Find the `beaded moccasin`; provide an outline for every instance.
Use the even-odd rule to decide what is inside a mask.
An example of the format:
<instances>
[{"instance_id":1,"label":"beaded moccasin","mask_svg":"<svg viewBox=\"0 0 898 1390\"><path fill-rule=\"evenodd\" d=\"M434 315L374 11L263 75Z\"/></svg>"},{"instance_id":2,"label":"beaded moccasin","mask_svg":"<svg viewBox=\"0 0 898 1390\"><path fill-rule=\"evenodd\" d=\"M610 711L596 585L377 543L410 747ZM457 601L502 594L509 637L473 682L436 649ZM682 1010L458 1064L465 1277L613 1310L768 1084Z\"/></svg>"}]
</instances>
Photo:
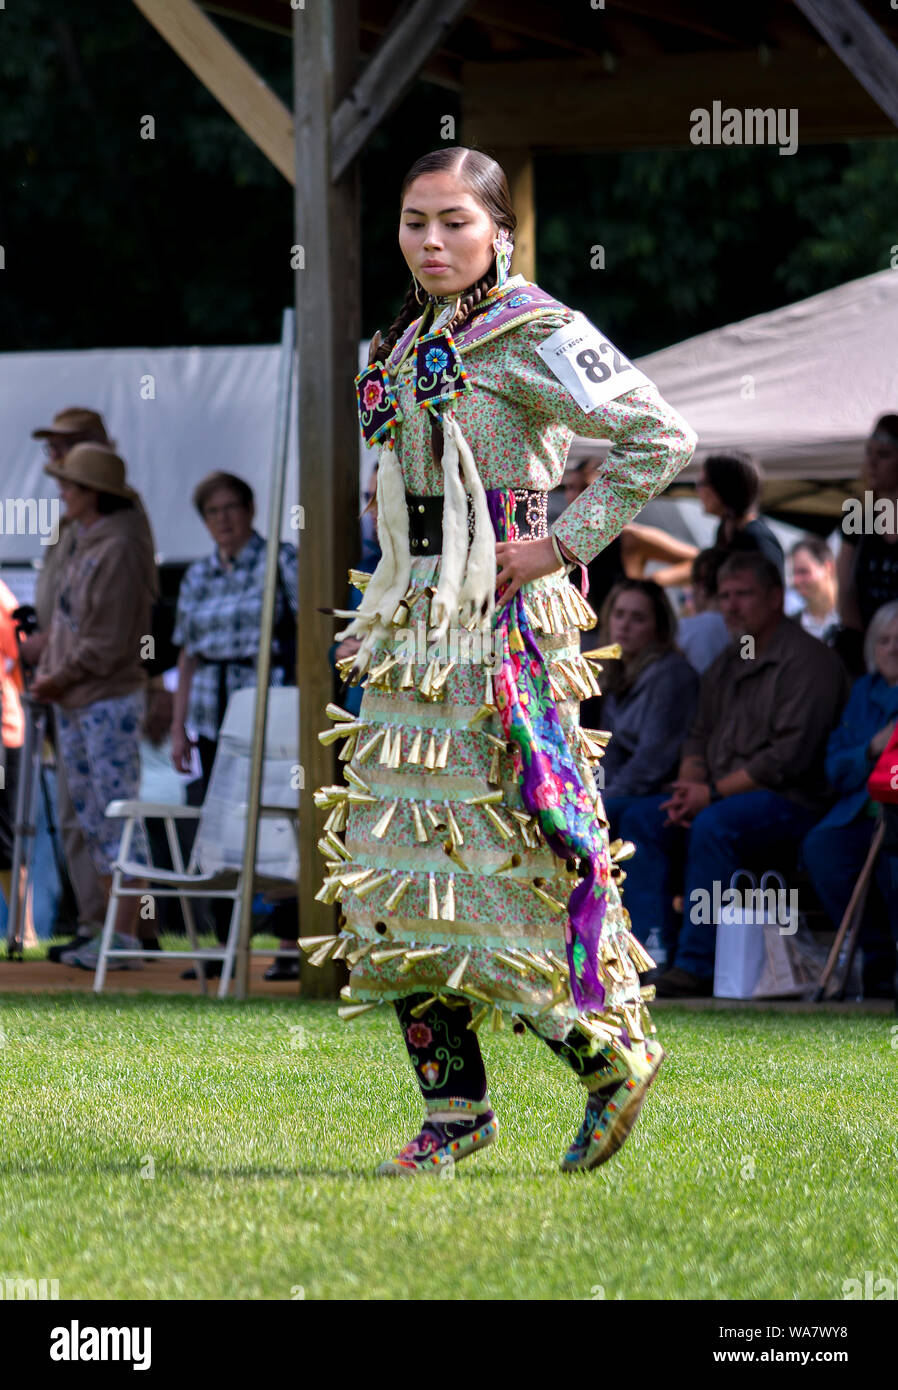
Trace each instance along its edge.
<instances>
[{"instance_id":1,"label":"beaded moccasin","mask_svg":"<svg viewBox=\"0 0 898 1390\"><path fill-rule=\"evenodd\" d=\"M456 1098L445 1098L427 1102L427 1117L419 1134L391 1158L382 1163L376 1170L376 1176L448 1175L462 1158L494 1142L498 1134L498 1125L487 1097L480 1102Z\"/></svg>"},{"instance_id":2,"label":"beaded moccasin","mask_svg":"<svg viewBox=\"0 0 898 1390\"><path fill-rule=\"evenodd\" d=\"M609 1159L625 1142L637 1118L645 1096L666 1054L657 1043L646 1042L645 1047L646 1065L628 1065L621 1059L615 1066L617 1074L609 1079L603 1073L603 1085L591 1093L587 1102L585 1116L577 1135L561 1162L561 1170L570 1172L592 1169Z\"/></svg>"}]
</instances>

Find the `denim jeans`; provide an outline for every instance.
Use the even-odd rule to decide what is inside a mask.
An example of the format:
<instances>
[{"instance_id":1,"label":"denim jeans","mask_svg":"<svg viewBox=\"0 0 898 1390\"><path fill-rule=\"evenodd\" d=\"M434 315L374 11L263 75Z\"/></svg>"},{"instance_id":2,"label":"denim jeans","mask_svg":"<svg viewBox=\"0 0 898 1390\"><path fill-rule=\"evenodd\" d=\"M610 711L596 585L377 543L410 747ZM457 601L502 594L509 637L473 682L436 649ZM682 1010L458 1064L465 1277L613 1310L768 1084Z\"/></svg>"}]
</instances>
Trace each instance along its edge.
<instances>
[{"instance_id":1,"label":"denim jeans","mask_svg":"<svg viewBox=\"0 0 898 1390\"><path fill-rule=\"evenodd\" d=\"M781 866L785 855L793 856L801 840L819 818L819 812L808 811L785 797L762 788L724 798L701 811L689 828L663 824L668 812L660 810L661 803L669 799L669 793L622 800L620 807L610 798L614 815L612 829L636 846L636 856L626 863L627 878L623 891L624 904L631 916L634 933L643 943L653 927L660 927L669 951L668 962L703 980L713 976L716 938L716 926L694 921L687 910L695 891L704 890L713 901L715 880L725 892L735 871L761 859L770 859L770 867ZM687 909L674 953L676 921L672 908L672 899L682 884ZM678 869L685 858L685 869L682 881Z\"/></svg>"}]
</instances>

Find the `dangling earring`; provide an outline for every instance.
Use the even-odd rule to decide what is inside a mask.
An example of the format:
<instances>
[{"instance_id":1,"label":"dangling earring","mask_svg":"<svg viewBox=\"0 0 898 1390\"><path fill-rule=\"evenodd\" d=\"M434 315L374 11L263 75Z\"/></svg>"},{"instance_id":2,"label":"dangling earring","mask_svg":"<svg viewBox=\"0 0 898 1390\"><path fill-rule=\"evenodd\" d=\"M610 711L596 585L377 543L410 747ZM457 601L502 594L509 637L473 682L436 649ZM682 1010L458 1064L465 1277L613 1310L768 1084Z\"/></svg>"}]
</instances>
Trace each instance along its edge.
<instances>
[{"instance_id":1,"label":"dangling earring","mask_svg":"<svg viewBox=\"0 0 898 1390\"><path fill-rule=\"evenodd\" d=\"M496 288L501 288L508 278L514 246L514 242L506 228L502 228L492 242L495 253L497 275Z\"/></svg>"},{"instance_id":2,"label":"dangling earring","mask_svg":"<svg viewBox=\"0 0 898 1390\"><path fill-rule=\"evenodd\" d=\"M415 285L415 297L416 301L420 304L424 304L425 301L421 299L419 295L419 291L423 288L419 283L413 274L413 281Z\"/></svg>"}]
</instances>

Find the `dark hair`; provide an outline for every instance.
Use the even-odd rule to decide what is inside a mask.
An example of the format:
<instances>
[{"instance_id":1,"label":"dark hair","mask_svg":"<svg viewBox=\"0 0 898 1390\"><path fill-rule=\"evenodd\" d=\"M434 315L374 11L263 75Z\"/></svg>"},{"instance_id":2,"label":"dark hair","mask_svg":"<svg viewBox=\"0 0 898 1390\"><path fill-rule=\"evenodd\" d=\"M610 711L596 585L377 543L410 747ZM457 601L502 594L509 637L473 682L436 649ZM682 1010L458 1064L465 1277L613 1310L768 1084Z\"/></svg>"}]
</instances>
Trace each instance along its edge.
<instances>
[{"instance_id":1,"label":"dark hair","mask_svg":"<svg viewBox=\"0 0 898 1390\"><path fill-rule=\"evenodd\" d=\"M690 574L691 582L695 585L700 585L712 598L716 593L717 574L721 565L730 552L723 548L714 546L701 551L693 559Z\"/></svg>"},{"instance_id":2,"label":"dark hair","mask_svg":"<svg viewBox=\"0 0 898 1390\"><path fill-rule=\"evenodd\" d=\"M751 572L765 590L784 589L784 582L777 565L760 551L736 551L729 554L719 568L717 574L717 586L727 575L743 572Z\"/></svg>"},{"instance_id":3,"label":"dark hair","mask_svg":"<svg viewBox=\"0 0 898 1390\"><path fill-rule=\"evenodd\" d=\"M105 492L99 492L96 505L98 513L102 515L107 515L134 508L133 500Z\"/></svg>"},{"instance_id":4,"label":"dark hair","mask_svg":"<svg viewBox=\"0 0 898 1390\"><path fill-rule=\"evenodd\" d=\"M834 556L832 550L825 540L817 536L810 536L795 543L790 550L790 557L794 558L800 550L805 550L820 564L834 561Z\"/></svg>"},{"instance_id":5,"label":"dark hair","mask_svg":"<svg viewBox=\"0 0 898 1390\"><path fill-rule=\"evenodd\" d=\"M193 503L200 516L204 518L206 506L210 497L215 491L224 488L236 493L242 506L248 511L254 507L254 496L252 488L242 479L228 472L216 471L204 478L196 487L193 494Z\"/></svg>"},{"instance_id":6,"label":"dark hair","mask_svg":"<svg viewBox=\"0 0 898 1390\"><path fill-rule=\"evenodd\" d=\"M511 202L506 176L500 165L481 151L459 146L439 149L422 156L409 169L402 183L400 195L400 214L408 187L420 176L437 172L453 173L498 226L513 235L517 220ZM407 327L421 312L422 307L417 298L414 277L398 314L372 358L373 362L384 362ZM494 255L492 264L484 276L462 292L458 310L445 329L451 333L459 327L496 284L497 273Z\"/></svg>"},{"instance_id":7,"label":"dark hair","mask_svg":"<svg viewBox=\"0 0 898 1390\"><path fill-rule=\"evenodd\" d=\"M599 617L599 628L602 645L610 643L610 618L618 596L628 592L637 592L647 597L653 610L655 636L632 661L622 660L606 667L601 680L602 689L619 696L632 687L641 671L659 657L674 649L677 626L676 614L664 590L656 581L626 578L615 583L602 604Z\"/></svg>"},{"instance_id":8,"label":"dark hair","mask_svg":"<svg viewBox=\"0 0 898 1390\"><path fill-rule=\"evenodd\" d=\"M750 511L760 495L761 483L761 472L754 460L745 452L737 450L705 457L703 466L708 485L713 489L729 512L740 518Z\"/></svg>"},{"instance_id":9,"label":"dark hair","mask_svg":"<svg viewBox=\"0 0 898 1390\"><path fill-rule=\"evenodd\" d=\"M871 433L881 432L887 434L894 445L898 448L898 414L883 414L877 421Z\"/></svg>"}]
</instances>

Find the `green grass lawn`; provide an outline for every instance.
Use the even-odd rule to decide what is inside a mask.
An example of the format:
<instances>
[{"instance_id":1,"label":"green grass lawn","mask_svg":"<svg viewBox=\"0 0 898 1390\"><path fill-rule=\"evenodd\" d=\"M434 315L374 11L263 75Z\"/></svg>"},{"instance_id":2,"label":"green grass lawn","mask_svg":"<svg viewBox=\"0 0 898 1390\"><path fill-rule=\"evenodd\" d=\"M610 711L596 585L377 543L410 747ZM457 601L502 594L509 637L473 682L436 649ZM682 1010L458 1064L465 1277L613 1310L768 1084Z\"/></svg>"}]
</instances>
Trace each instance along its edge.
<instances>
[{"instance_id":1,"label":"green grass lawn","mask_svg":"<svg viewBox=\"0 0 898 1390\"><path fill-rule=\"evenodd\" d=\"M377 1180L372 1166L417 1130L421 1110L395 1022L386 1008L342 1024L333 1005L292 1000L239 1003L110 994L102 997L0 996L0 1061L4 1091L0 1132L0 1276L57 1278L61 1299L639 1298L839 1299L847 1278L897 1277L898 1031L890 1017L662 1011L655 1017L669 1054L631 1139L616 1157L592 1174L562 1175L556 1165L581 1116L583 1091L545 1046L507 1031L482 1037L501 1132L498 1144L459 1165L453 1180Z\"/></svg>"}]
</instances>

